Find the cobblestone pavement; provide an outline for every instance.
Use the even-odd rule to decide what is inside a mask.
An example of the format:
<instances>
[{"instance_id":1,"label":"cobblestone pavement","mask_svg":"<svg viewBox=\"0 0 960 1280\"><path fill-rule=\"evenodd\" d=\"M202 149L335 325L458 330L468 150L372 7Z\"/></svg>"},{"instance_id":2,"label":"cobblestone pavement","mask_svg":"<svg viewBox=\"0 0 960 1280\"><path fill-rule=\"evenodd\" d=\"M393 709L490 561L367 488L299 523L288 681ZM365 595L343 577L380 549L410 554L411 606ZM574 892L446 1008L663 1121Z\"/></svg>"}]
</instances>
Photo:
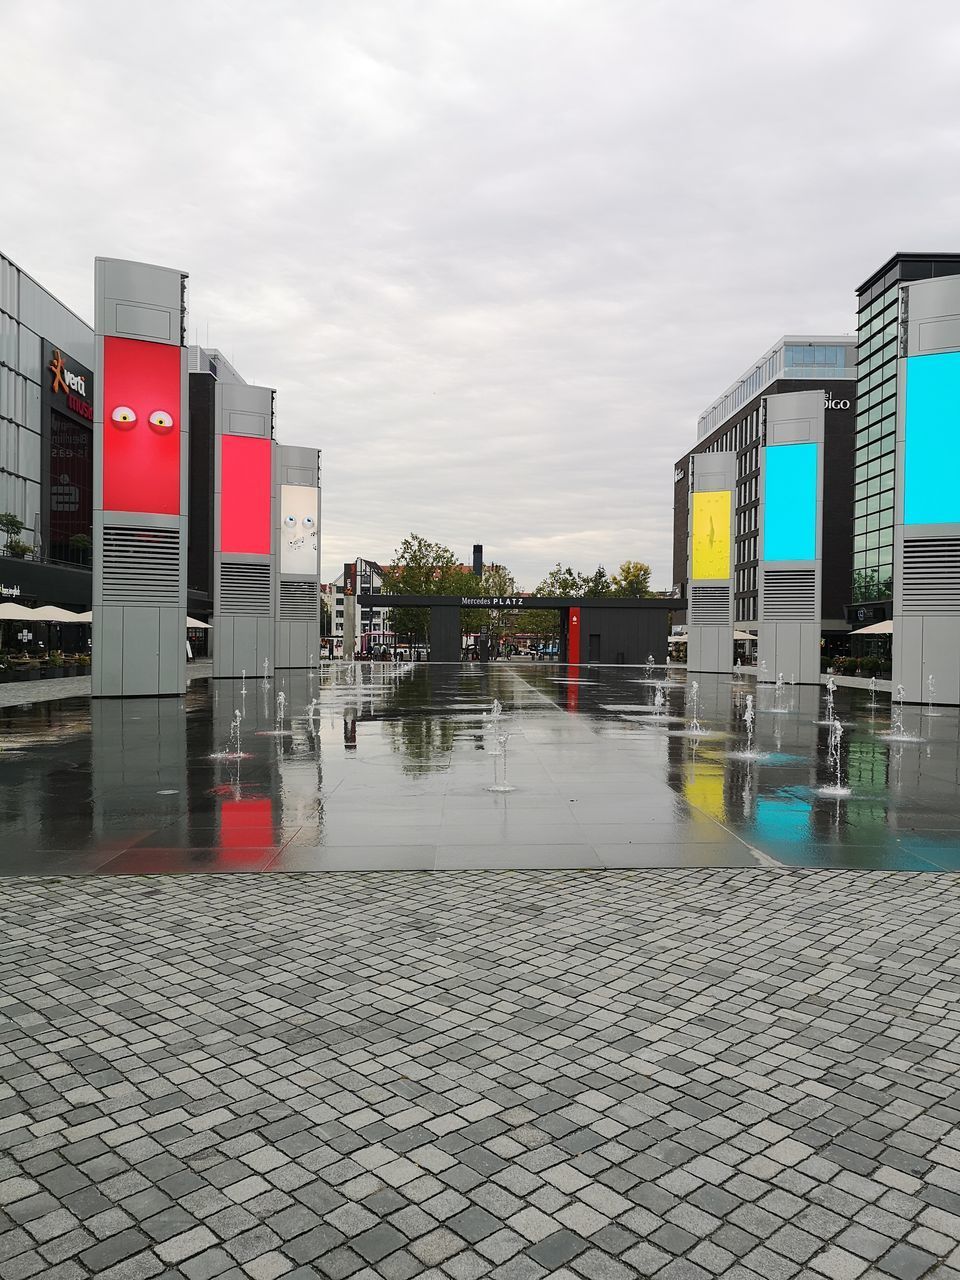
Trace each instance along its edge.
<instances>
[{"instance_id":1,"label":"cobblestone pavement","mask_svg":"<svg viewBox=\"0 0 960 1280\"><path fill-rule=\"evenodd\" d=\"M960 1278L960 878L883 872L703 870L384 873L360 875L8 880L2 886L0 1097L0 1275L3 1280L187 1276L461 1280L618 1279L639 1275L674 1280L824 1280Z\"/></svg>"}]
</instances>

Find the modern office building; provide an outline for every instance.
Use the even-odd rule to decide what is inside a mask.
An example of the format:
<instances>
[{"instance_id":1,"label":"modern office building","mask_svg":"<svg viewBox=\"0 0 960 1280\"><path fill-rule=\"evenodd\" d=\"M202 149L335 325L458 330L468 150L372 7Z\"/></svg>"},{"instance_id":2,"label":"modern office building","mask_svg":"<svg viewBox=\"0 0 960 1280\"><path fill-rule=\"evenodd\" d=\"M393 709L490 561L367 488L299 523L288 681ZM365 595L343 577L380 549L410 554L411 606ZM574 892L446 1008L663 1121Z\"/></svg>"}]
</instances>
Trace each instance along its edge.
<instances>
[{"instance_id":1,"label":"modern office building","mask_svg":"<svg viewBox=\"0 0 960 1280\"><path fill-rule=\"evenodd\" d=\"M853 508L853 569L846 616L858 626L891 618L894 592L894 548L896 467L897 372L902 320L900 305L901 286L910 282L960 275L960 254L898 253L875 270L857 290L858 365Z\"/></svg>"},{"instance_id":2,"label":"modern office building","mask_svg":"<svg viewBox=\"0 0 960 1280\"><path fill-rule=\"evenodd\" d=\"M77 609L89 607L91 599L92 480L93 468L94 339L93 328L9 259L0 254L0 513L11 513L25 526L18 540L26 550L4 556L5 540L0 536L0 587L9 596Z\"/></svg>"},{"instance_id":3,"label":"modern office building","mask_svg":"<svg viewBox=\"0 0 960 1280\"><path fill-rule=\"evenodd\" d=\"M780 339L699 416L696 445L674 464L674 517L673 594L686 595L689 558L689 461L692 454L733 451L737 458L734 522L734 621L739 627L756 627L759 615L759 552L761 415L763 398L780 393L816 390L823 393L825 418L823 518L822 615L824 633L842 634L848 630L845 614L851 572L853 453L856 396L856 340L850 335L788 335ZM675 623L686 620L677 613Z\"/></svg>"}]
</instances>

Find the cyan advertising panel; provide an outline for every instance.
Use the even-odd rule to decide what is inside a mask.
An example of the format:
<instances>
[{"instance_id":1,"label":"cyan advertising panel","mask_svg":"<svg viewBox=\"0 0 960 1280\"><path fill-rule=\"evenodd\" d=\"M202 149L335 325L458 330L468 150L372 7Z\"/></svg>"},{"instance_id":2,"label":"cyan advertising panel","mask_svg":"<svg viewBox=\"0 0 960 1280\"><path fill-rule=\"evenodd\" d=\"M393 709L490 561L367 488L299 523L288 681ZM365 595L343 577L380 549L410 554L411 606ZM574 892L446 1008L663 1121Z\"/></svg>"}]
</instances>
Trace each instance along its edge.
<instances>
[{"instance_id":1,"label":"cyan advertising panel","mask_svg":"<svg viewBox=\"0 0 960 1280\"><path fill-rule=\"evenodd\" d=\"M906 387L904 433L904 525L960 523L960 487L957 483L960 458L960 351L913 356L906 360Z\"/></svg>"},{"instance_id":2,"label":"cyan advertising panel","mask_svg":"<svg viewBox=\"0 0 960 1280\"><path fill-rule=\"evenodd\" d=\"M766 446L765 451L764 530L763 558L767 561L789 561L812 560L816 558L817 470L817 444L812 442Z\"/></svg>"}]
</instances>

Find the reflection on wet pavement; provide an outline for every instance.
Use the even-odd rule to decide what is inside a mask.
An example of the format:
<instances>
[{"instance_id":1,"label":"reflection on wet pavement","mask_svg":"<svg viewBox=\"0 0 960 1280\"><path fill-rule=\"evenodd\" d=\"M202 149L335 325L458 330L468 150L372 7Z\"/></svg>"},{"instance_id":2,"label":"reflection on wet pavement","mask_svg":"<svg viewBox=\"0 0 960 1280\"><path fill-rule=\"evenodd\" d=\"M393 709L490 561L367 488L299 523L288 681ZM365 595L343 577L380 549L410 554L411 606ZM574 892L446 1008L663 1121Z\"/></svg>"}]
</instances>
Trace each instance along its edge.
<instances>
[{"instance_id":1,"label":"reflection on wet pavement","mask_svg":"<svg viewBox=\"0 0 960 1280\"><path fill-rule=\"evenodd\" d=\"M629 668L590 668L588 677L557 666L333 664L318 671L283 672L275 683L195 680L184 699L68 700L0 709L0 872L5 874L500 868L796 865L914 870L960 870L960 736L955 708L931 718L920 708L905 708L903 728L919 742L889 741L889 697L871 707L866 690L837 689L836 712L842 723L840 770L850 798L818 795L837 775L828 758L823 689L761 686L727 677L700 677L696 712L704 736L689 735L689 692L682 672L671 673L657 708L656 685ZM755 759L743 759L746 694L756 697ZM241 753L231 750L231 723L240 711ZM277 733L277 693L286 701L282 733ZM506 768L513 791L491 792ZM495 723L488 714L495 698L505 710ZM497 758L498 739L507 735L507 758Z\"/></svg>"}]
</instances>

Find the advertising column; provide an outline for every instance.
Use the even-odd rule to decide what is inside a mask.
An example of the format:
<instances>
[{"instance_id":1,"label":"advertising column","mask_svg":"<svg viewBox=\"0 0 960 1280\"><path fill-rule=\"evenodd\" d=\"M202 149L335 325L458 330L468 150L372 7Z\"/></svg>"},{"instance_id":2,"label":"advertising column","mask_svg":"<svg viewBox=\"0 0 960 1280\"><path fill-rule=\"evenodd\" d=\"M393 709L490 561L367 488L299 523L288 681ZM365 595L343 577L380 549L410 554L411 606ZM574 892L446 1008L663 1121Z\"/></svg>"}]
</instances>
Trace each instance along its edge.
<instances>
[{"instance_id":1,"label":"advertising column","mask_svg":"<svg viewBox=\"0 0 960 1280\"><path fill-rule=\"evenodd\" d=\"M733 668L734 634L733 548L734 492L736 481L736 453L729 451L691 454L689 467L688 640L687 669L692 672L729 673Z\"/></svg>"},{"instance_id":2,"label":"advertising column","mask_svg":"<svg viewBox=\"0 0 960 1280\"><path fill-rule=\"evenodd\" d=\"M317 449L278 444L277 490L275 507L278 521L279 571L277 579L276 634L276 666L282 668L303 668L320 658L321 608L319 575L320 455Z\"/></svg>"},{"instance_id":3,"label":"advertising column","mask_svg":"<svg viewBox=\"0 0 960 1280\"><path fill-rule=\"evenodd\" d=\"M273 508L275 480L274 389L218 380L215 389L213 678L271 675L274 668L274 602L275 518Z\"/></svg>"},{"instance_id":4,"label":"advertising column","mask_svg":"<svg viewBox=\"0 0 960 1280\"><path fill-rule=\"evenodd\" d=\"M824 395L821 390L771 395L763 400L760 476L760 525L758 631L758 667L761 680L776 681L778 674L802 684L820 684Z\"/></svg>"},{"instance_id":5,"label":"advertising column","mask_svg":"<svg viewBox=\"0 0 960 1280\"><path fill-rule=\"evenodd\" d=\"M356 652L357 640L357 607L356 603L357 583L357 564L353 563L343 563L343 597L344 601L343 636L343 647L342 656L345 661L352 661Z\"/></svg>"},{"instance_id":6,"label":"advertising column","mask_svg":"<svg viewBox=\"0 0 960 1280\"><path fill-rule=\"evenodd\" d=\"M184 340L186 274L178 270L122 260L97 258L95 264L96 365L94 415L92 696L178 695L185 692L188 394Z\"/></svg>"},{"instance_id":7,"label":"advertising column","mask_svg":"<svg viewBox=\"0 0 960 1280\"><path fill-rule=\"evenodd\" d=\"M905 701L919 703L931 696L929 680L933 678L932 701L960 705L960 399L960 277L946 277L914 283L901 290L901 347L898 365L898 401L896 451L896 497L894 535L893 685L903 684Z\"/></svg>"}]
</instances>

